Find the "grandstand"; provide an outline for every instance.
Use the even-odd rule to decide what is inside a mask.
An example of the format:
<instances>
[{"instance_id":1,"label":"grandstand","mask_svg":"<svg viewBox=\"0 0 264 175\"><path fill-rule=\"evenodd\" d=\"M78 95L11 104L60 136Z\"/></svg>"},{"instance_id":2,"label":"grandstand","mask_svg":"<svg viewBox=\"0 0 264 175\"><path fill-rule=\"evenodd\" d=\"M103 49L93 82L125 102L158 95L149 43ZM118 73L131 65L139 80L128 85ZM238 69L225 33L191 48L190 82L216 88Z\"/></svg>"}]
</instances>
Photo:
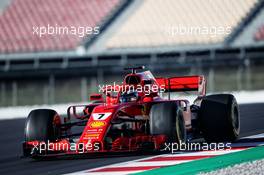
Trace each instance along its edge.
<instances>
[{"instance_id":1,"label":"grandstand","mask_svg":"<svg viewBox=\"0 0 264 175\"><path fill-rule=\"evenodd\" d=\"M78 35L46 35L41 37L33 34L33 27L51 26L76 27L82 27L87 26L92 27L101 26L108 16L113 13L117 7L121 4L120 0L110 0L106 1L102 0L88 0L90 1L82 0L39 0L15 0L5 9L0 18L0 25L1 23L0 34L1 39L0 46L0 52L3 53L31 52L48 51L73 50L82 43L83 37L79 37Z\"/></svg>"},{"instance_id":2,"label":"grandstand","mask_svg":"<svg viewBox=\"0 0 264 175\"><path fill-rule=\"evenodd\" d=\"M94 91L97 84L104 81L111 82L118 79L123 67L133 65L145 65L157 75L181 74L204 74L209 80L208 91L235 90L251 90L264 88L263 70L264 66L264 28L263 24L264 14L264 0L258 0L126 0L5 0L0 2L0 105L4 106L15 105L74 102L87 100L87 94ZM49 26L76 27L88 26L92 28L99 27L101 31L97 34L88 34L84 36L69 34L47 35L39 36L34 34L33 27ZM185 33L180 33L182 28ZM6 101L7 96L11 97Z\"/></svg>"},{"instance_id":3,"label":"grandstand","mask_svg":"<svg viewBox=\"0 0 264 175\"><path fill-rule=\"evenodd\" d=\"M246 0L238 2L237 0L213 0L215 1L198 0L194 1L190 0L178 0L174 1L168 0L145 0L140 6L124 23L110 39L105 46L110 49L115 48L138 47L156 47L172 45L195 44L209 44L223 42L227 35L232 33L228 31L213 35L208 32L200 33L188 33L183 31L188 34L173 33L172 29L174 28L174 32L182 26L183 30L193 27L197 30L203 27L211 28L221 27L223 31L227 28L232 31L248 14L256 4L257 0Z\"/></svg>"}]
</instances>

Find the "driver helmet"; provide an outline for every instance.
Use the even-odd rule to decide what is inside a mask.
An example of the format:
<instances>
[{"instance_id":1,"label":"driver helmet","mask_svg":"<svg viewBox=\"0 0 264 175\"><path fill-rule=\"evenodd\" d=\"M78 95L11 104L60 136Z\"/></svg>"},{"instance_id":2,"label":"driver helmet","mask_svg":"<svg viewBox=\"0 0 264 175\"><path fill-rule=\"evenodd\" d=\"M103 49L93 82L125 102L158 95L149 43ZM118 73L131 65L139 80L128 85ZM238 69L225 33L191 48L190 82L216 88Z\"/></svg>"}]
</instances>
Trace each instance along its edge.
<instances>
[{"instance_id":1,"label":"driver helmet","mask_svg":"<svg viewBox=\"0 0 264 175\"><path fill-rule=\"evenodd\" d=\"M136 91L126 91L128 92L124 92L121 94L120 101L121 103L130 102L137 101L138 97L138 92Z\"/></svg>"}]
</instances>

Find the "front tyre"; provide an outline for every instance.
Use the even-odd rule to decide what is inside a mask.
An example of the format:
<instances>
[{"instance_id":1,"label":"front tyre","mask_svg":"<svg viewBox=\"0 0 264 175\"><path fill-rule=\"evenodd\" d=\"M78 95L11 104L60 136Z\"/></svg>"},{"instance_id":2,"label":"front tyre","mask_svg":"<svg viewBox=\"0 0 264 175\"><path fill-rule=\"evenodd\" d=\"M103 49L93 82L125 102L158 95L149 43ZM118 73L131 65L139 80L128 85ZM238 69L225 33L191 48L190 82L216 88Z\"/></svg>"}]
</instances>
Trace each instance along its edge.
<instances>
[{"instance_id":1,"label":"front tyre","mask_svg":"<svg viewBox=\"0 0 264 175\"><path fill-rule=\"evenodd\" d=\"M182 111L180 107L174 102L163 102L161 103L155 104L151 107L150 114L150 134L153 135L165 135L168 137L168 141L179 143L185 143L186 141L186 133L185 124Z\"/></svg>"},{"instance_id":2,"label":"front tyre","mask_svg":"<svg viewBox=\"0 0 264 175\"><path fill-rule=\"evenodd\" d=\"M49 141L51 142L56 140L59 139L60 135L60 130L59 126L61 123L60 118L56 111L48 109L38 109L36 110L32 110L29 114L26 120L24 134L25 132L25 143L30 141L34 141L45 142ZM33 154L30 148L29 150L26 146L23 148L24 154L24 156L28 156Z\"/></svg>"}]
</instances>

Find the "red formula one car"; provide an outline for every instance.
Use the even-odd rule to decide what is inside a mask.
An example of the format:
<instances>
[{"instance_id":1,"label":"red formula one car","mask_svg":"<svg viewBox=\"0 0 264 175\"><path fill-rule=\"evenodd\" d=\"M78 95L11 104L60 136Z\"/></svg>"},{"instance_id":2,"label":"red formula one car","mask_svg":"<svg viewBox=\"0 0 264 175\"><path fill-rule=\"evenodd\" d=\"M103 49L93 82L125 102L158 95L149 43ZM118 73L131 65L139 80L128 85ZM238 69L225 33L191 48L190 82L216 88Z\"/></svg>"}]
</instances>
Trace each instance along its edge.
<instances>
[{"instance_id":1,"label":"red formula one car","mask_svg":"<svg viewBox=\"0 0 264 175\"><path fill-rule=\"evenodd\" d=\"M31 111L26 121L25 128L25 141L23 144L24 156L28 157L32 157L56 155L108 152L124 152L148 150L156 151L161 150L166 142L184 143L197 138L203 138L208 142L222 142L233 141L237 139L240 130L239 109L235 97L230 94L224 94L206 95L205 82L204 76L188 76L165 78L154 78L150 71L146 71L137 73L136 69L143 69L143 67L129 68L133 71L124 77L123 84L117 85L115 84L111 85L99 86L100 90L103 94L92 94L90 97L91 103L87 105L69 106L67 110L68 115L65 117L59 115L56 111L49 109L39 109ZM171 99L172 92L176 92L196 91L198 94L192 105L187 99ZM162 99L161 94L167 97Z\"/></svg>"}]
</instances>

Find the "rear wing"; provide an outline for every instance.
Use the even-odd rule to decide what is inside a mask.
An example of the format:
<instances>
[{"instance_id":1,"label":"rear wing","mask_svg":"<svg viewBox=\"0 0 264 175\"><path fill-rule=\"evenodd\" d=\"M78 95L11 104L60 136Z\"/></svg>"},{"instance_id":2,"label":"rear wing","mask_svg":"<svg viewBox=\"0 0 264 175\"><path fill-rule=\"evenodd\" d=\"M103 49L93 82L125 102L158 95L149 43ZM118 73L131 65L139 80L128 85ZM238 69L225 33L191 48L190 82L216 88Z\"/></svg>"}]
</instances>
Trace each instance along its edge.
<instances>
[{"instance_id":1,"label":"rear wing","mask_svg":"<svg viewBox=\"0 0 264 175\"><path fill-rule=\"evenodd\" d=\"M206 85L205 87L206 82L204 76L196 75L194 76L186 76L180 77L162 78L156 78L156 81L159 87L165 88L165 92L174 92L191 91L197 91L199 96L204 96L206 93Z\"/></svg>"}]
</instances>

